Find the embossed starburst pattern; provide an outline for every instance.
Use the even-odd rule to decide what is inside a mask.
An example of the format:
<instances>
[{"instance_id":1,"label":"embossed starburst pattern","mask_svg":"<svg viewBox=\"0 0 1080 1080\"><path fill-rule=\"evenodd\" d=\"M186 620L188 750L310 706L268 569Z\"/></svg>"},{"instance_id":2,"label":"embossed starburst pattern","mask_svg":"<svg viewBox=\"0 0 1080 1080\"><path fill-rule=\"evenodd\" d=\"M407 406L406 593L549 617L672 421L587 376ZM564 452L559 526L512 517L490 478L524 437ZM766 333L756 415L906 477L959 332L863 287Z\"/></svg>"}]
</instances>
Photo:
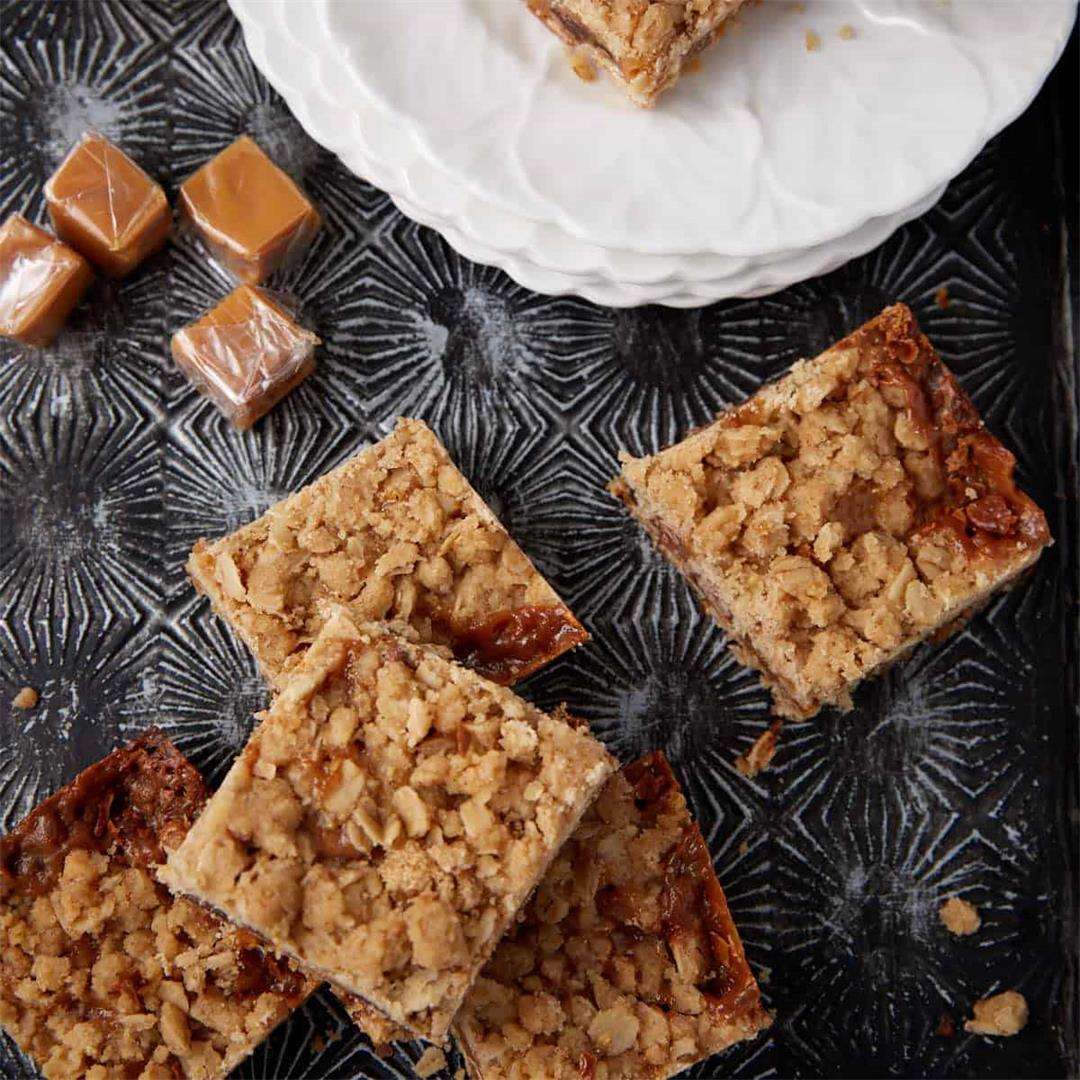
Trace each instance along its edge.
<instances>
[{"instance_id":1,"label":"embossed starburst pattern","mask_svg":"<svg viewBox=\"0 0 1080 1080\"><path fill-rule=\"evenodd\" d=\"M566 701L624 761L651 748L668 752L700 821L776 1024L767 1036L693 1070L691 1076L935 1075L1048 1076L1078 1071L1075 892L1077 577L1074 367L1060 292L1067 226L1077 223L1056 186L1055 126L1075 129L1075 84L1059 75L1027 116L983 152L932 211L853 264L770 297L690 311L616 311L530 294L493 269L468 264L310 140L255 69L224 2L23 2L0 5L0 210L44 220L40 186L68 145L88 124L116 139L174 193L180 180L246 130L302 184L322 210L325 225L308 251L270 283L322 339L315 373L248 433L237 434L174 368L168 335L217 302L232 284L182 228L168 249L123 282L98 282L54 346L37 353L0 343L0 828L6 828L78 770L153 722L163 727L216 784L245 741L268 692L249 655L190 586L182 568L194 540L231 531L390 430L398 414L421 416L436 429L467 476L594 634L592 642L527 680L521 692L546 708ZM652 452L897 300L909 302L996 432L1017 454L1022 482L1046 509L1057 542L1029 578L945 642L924 650L857 694L854 712L786 726L772 767L748 780L734 766L769 722L767 692L727 652L723 635L605 488L619 451ZM238 1070L242 1078L409 1077L419 1044L380 1058L327 992L320 992ZM962 1033L974 999L1007 987L1027 994L1033 1021L1017 1039L992 1041ZM972 938L952 938L937 919L941 900L958 893L978 905L984 925ZM0 1038L0 1075L33 1077L33 1068ZM10 700L24 684L41 692L35 710L15 710ZM953 1016L958 1035L938 1035L941 1013Z\"/></svg>"},{"instance_id":2,"label":"embossed starburst pattern","mask_svg":"<svg viewBox=\"0 0 1080 1080\"><path fill-rule=\"evenodd\" d=\"M166 101L160 89L167 76L168 48L159 28L137 6L114 4L3 4L4 58L0 99L0 144L4 149L4 168L0 174L0 203L7 213L16 209L33 219L44 220L43 184L80 134L91 127L119 143L145 167L159 170L167 157Z\"/></svg>"}]
</instances>

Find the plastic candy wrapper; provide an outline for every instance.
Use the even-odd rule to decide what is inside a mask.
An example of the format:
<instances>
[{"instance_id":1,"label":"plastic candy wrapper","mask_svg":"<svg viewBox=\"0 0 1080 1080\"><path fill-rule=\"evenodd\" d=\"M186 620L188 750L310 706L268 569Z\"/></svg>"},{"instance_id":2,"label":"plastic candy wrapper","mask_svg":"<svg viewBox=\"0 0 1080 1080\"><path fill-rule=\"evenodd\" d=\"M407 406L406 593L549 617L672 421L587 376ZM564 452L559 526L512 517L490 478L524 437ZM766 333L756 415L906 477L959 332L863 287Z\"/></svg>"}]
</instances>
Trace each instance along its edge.
<instances>
[{"instance_id":1,"label":"plastic candy wrapper","mask_svg":"<svg viewBox=\"0 0 1080 1080\"><path fill-rule=\"evenodd\" d=\"M177 332L172 339L172 353L179 367L201 393L213 401L240 431L248 429L314 370L314 348L321 342L317 336L296 323L287 312L266 291L242 284L199 320Z\"/></svg>"},{"instance_id":2,"label":"plastic candy wrapper","mask_svg":"<svg viewBox=\"0 0 1080 1080\"><path fill-rule=\"evenodd\" d=\"M94 278L88 263L80 254L18 214L10 216L0 229L0 336L13 338L27 345L46 346L54 339L68 316Z\"/></svg>"},{"instance_id":3,"label":"plastic candy wrapper","mask_svg":"<svg viewBox=\"0 0 1080 1080\"><path fill-rule=\"evenodd\" d=\"M305 248L321 224L321 217L300 189L248 136L242 136L193 174L180 186L180 209L215 257L242 282L258 284Z\"/></svg>"},{"instance_id":4,"label":"plastic candy wrapper","mask_svg":"<svg viewBox=\"0 0 1080 1080\"><path fill-rule=\"evenodd\" d=\"M124 276L166 244L171 227L171 211L163 189L113 143L96 133L88 132L83 135L44 187L51 219L58 236L75 248L103 271L114 276Z\"/></svg>"}]
</instances>

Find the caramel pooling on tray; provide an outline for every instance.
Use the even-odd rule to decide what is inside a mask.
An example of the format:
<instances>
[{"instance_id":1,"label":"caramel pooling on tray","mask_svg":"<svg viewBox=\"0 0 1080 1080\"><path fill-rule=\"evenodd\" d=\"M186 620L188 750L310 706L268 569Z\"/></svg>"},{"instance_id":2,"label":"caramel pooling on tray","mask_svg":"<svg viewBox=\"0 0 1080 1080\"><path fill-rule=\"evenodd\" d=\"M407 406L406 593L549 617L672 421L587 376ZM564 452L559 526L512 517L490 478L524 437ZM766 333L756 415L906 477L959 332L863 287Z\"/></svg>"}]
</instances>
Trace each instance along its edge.
<instances>
[{"instance_id":1,"label":"caramel pooling on tray","mask_svg":"<svg viewBox=\"0 0 1080 1080\"><path fill-rule=\"evenodd\" d=\"M200 392L209 398L241 431L250 427L313 371L317 336L297 323L262 290L248 285L241 285L198 321L173 335L172 352L178 365Z\"/></svg>"},{"instance_id":2,"label":"caramel pooling on tray","mask_svg":"<svg viewBox=\"0 0 1080 1080\"><path fill-rule=\"evenodd\" d=\"M305 247L321 224L320 216L298 186L245 134L208 162L182 184L179 197L182 211L213 254L241 281L256 285Z\"/></svg>"},{"instance_id":3,"label":"caramel pooling on tray","mask_svg":"<svg viewBox=\"0 0 1080 1080\"><path fill-rule=\"evenodd\" d=\"M124 276L165 245L171 228L171 212L163 189L112 142L95 133L85 133L47 183L45 189L50 216L57 234L105 272L114 276Z\"/></svg>"},{"instance_id":4,"label":"caramel pooling on tray","mask_svg":"<svg viewBox=\"0 0 1080 1080\"><path fill-rule=\"evenodd\" d=\"M55 338L64 322L93 279L92 269L79 253L16 213L0 227L0 336L9 337L28 345L46 346Z\"/></svg>"}]
</instances>

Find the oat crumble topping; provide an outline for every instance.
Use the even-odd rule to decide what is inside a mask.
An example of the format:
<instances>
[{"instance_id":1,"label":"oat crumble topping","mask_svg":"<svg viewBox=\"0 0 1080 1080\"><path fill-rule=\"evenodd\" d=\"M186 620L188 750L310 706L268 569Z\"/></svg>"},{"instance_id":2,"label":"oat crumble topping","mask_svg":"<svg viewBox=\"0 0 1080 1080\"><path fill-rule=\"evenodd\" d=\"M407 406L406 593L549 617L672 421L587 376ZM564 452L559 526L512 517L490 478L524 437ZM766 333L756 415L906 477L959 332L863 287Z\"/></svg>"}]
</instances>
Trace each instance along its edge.
<instances>
[{"instance_id":1,"label":"oat crumble topping","mask_svg":"<svg viewBox=\"0 0 1080 1080\"><path fill-rule=\"evenodd\" d=\"M763 1006L703 839L664 756L658 752L633 763L612 777L574 835L559 853L520 920L501 943L466 1000L454 1028L475 1080L660 1080L766 1028L772 1020Z\"/></svg>"},{"instance_id":2,"label":"oat crumble topping","mask_svg":"<svg viewBox=\"0 0 1080 1080\"><path fill-rule=\"evenodd\" d=\"M246 642L270 680L276 680L296 662L324 624L328 605L348 603L358 619L407 623L425 642L452 645L460 658L497 681L510 684L588 638L587 633L457 469L436 436L421 421L401 419L391 435L270 509L264 516L217 542L198 541L187 566L195 585L209 596L215 609Z\"/></svg>"},{"instance_id":3,"label":"oat crumble topping","mask_svg":"<svg viewBox=\"0 0 1080 1080\"><path fill-rule=\"evenodd\" d=\"M506 689L376 624L358 625L339 609L292 673L203 815L162 871L168 884L222 911L304 965L379 1008L395 1023L439 1042L480 967L614 767L614 761L591 735L537 710Z\"/></svg>"},{"instance_id":4,"label":"oat crumble topping","mask_svg":"<svg viewBox=\"0 0 1080 1080\"><path fill-rule=\"evenodd\" d=\"M611 485L669 559L686 575L732 640L732 650L741 661L760 670L780 715L805 719L827 704L849 708L851 689L926 639L960 621L1034 562L1050 540L1043 514L1013 483L1014 457L986 430L974 408L903 305L895 305L815 359L796 363L787 375L666 450L640 460L621 454L622 473Z\"/></svg>"},{"instance_id":5,"label":"oat crumble topping","mask_svg":"<svg viewBox=\"0 0 1080 1080\"><path fill-rule=\"evenodd\" d=\"M0 956L0 1023L49 1078L171 1080L220 1080L315 988L285 963L266 955L252 935L230 926L186 899L174 899L155 879L155 869L169 847L180 840L207 796L198 773L162 735L152 732L92 766L33 812L0 842Z\"/></svg>"}]
</instances>

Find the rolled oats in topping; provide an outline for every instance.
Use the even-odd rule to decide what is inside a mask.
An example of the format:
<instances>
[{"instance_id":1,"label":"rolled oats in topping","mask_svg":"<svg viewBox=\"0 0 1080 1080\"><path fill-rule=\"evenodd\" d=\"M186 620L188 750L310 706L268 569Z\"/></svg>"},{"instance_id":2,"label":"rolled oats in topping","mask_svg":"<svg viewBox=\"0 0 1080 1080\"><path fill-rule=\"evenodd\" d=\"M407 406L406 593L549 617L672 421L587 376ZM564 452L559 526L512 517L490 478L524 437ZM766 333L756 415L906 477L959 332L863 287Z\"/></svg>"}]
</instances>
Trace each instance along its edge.
<instances>
[{"instance_id":1,"label":"rolled oats in topping","mask_svg":"<svg viewBox=\"0 0 1080 1080\"><path fill-rule=\"evenodd\" d=\"M464 478L434 434L419 420L400 420L393 433L271 509L258 520L215 542L198 541L188 563L192 580L251 649L267 675L275 681L296 664L317 635L333 605L347 604L359 620L395 621L410 626L422 641L456 648L462 659L497 681L510 684L588 638L586 632Z\"/></svg>"},{"instance_id":2,"label":"rolled oats in topping","mask_svg":"<svg viewBox=\"0 0 1080 1080\"><path fill-rule=\"evenodd\" d=\"M176 888L220 909L349 994L358 995L413 1032L440 1041L479 968L611 771L614 761L588 733L540 712L507 690L377 625L358 625L341 610L331 616L311 649L280 685L279 695L187 840L171 857L164 877Z\"/></svg>"},{"instance_id":3,"label":"rolled oats in topping","mask_svg":"<svg viewBox=\"0 0 1080 1080\"><path fill-rule=\"evenodd\" d=\"M647 458L622 457L622 472L611 485L669 558L683 571L732 638L738 659L760 669L780 715L806 718L828 703L848 708L852 686L967 613L1033 563L1050 540L1042 511L1013 483L1014 458L984 427L976 412L904 306L897 304L813 360L797 362L786 376L673 446Z\"/></svg>"},{"instance_id":4,"label":"rolled oats in topping","mask_svg":"<svg viewBox=\"0 0 1080 1080\"><path fill-rule=\"evenodd\" d=\"M664 756L658 752L633 763L614 775L551 866L517 924L502 941L464 1003L453 1028L476 1080L580 1080L582 1074L600 1080L661 1080L767 1027L771 1018L764 1009L706 847Z\"/></svg>"},{"instance_id":5,"label":"rolled oats in topping","mask_svg":"<svg viewBox=\"0 0 1080 1080\"><path fill-rule=\"evenodd\" d=\"M0 840L0 1024L51 1080L139 1076L147 1080L170 1080L177 1075L221 1080L316 987L285 963L267 954L256 939L186 899L172 897L154 876L167 848L180 840L207 796L199 774L162 735L153 732L90 767Z\"/></svg>"},{"instance_id":6,"label":"rolled oats in topping","mask_svg":"<svg viewBox=\"0 0 1080 1080\"><path fill-rule=\"evenodd\" d=\"M958 896L952 896L943 902L939 910L939 918L948 931L958 936L967 936L976 932L981 927L981 918L976 907L970 902Z\"/></svg>"}]
</instances>

